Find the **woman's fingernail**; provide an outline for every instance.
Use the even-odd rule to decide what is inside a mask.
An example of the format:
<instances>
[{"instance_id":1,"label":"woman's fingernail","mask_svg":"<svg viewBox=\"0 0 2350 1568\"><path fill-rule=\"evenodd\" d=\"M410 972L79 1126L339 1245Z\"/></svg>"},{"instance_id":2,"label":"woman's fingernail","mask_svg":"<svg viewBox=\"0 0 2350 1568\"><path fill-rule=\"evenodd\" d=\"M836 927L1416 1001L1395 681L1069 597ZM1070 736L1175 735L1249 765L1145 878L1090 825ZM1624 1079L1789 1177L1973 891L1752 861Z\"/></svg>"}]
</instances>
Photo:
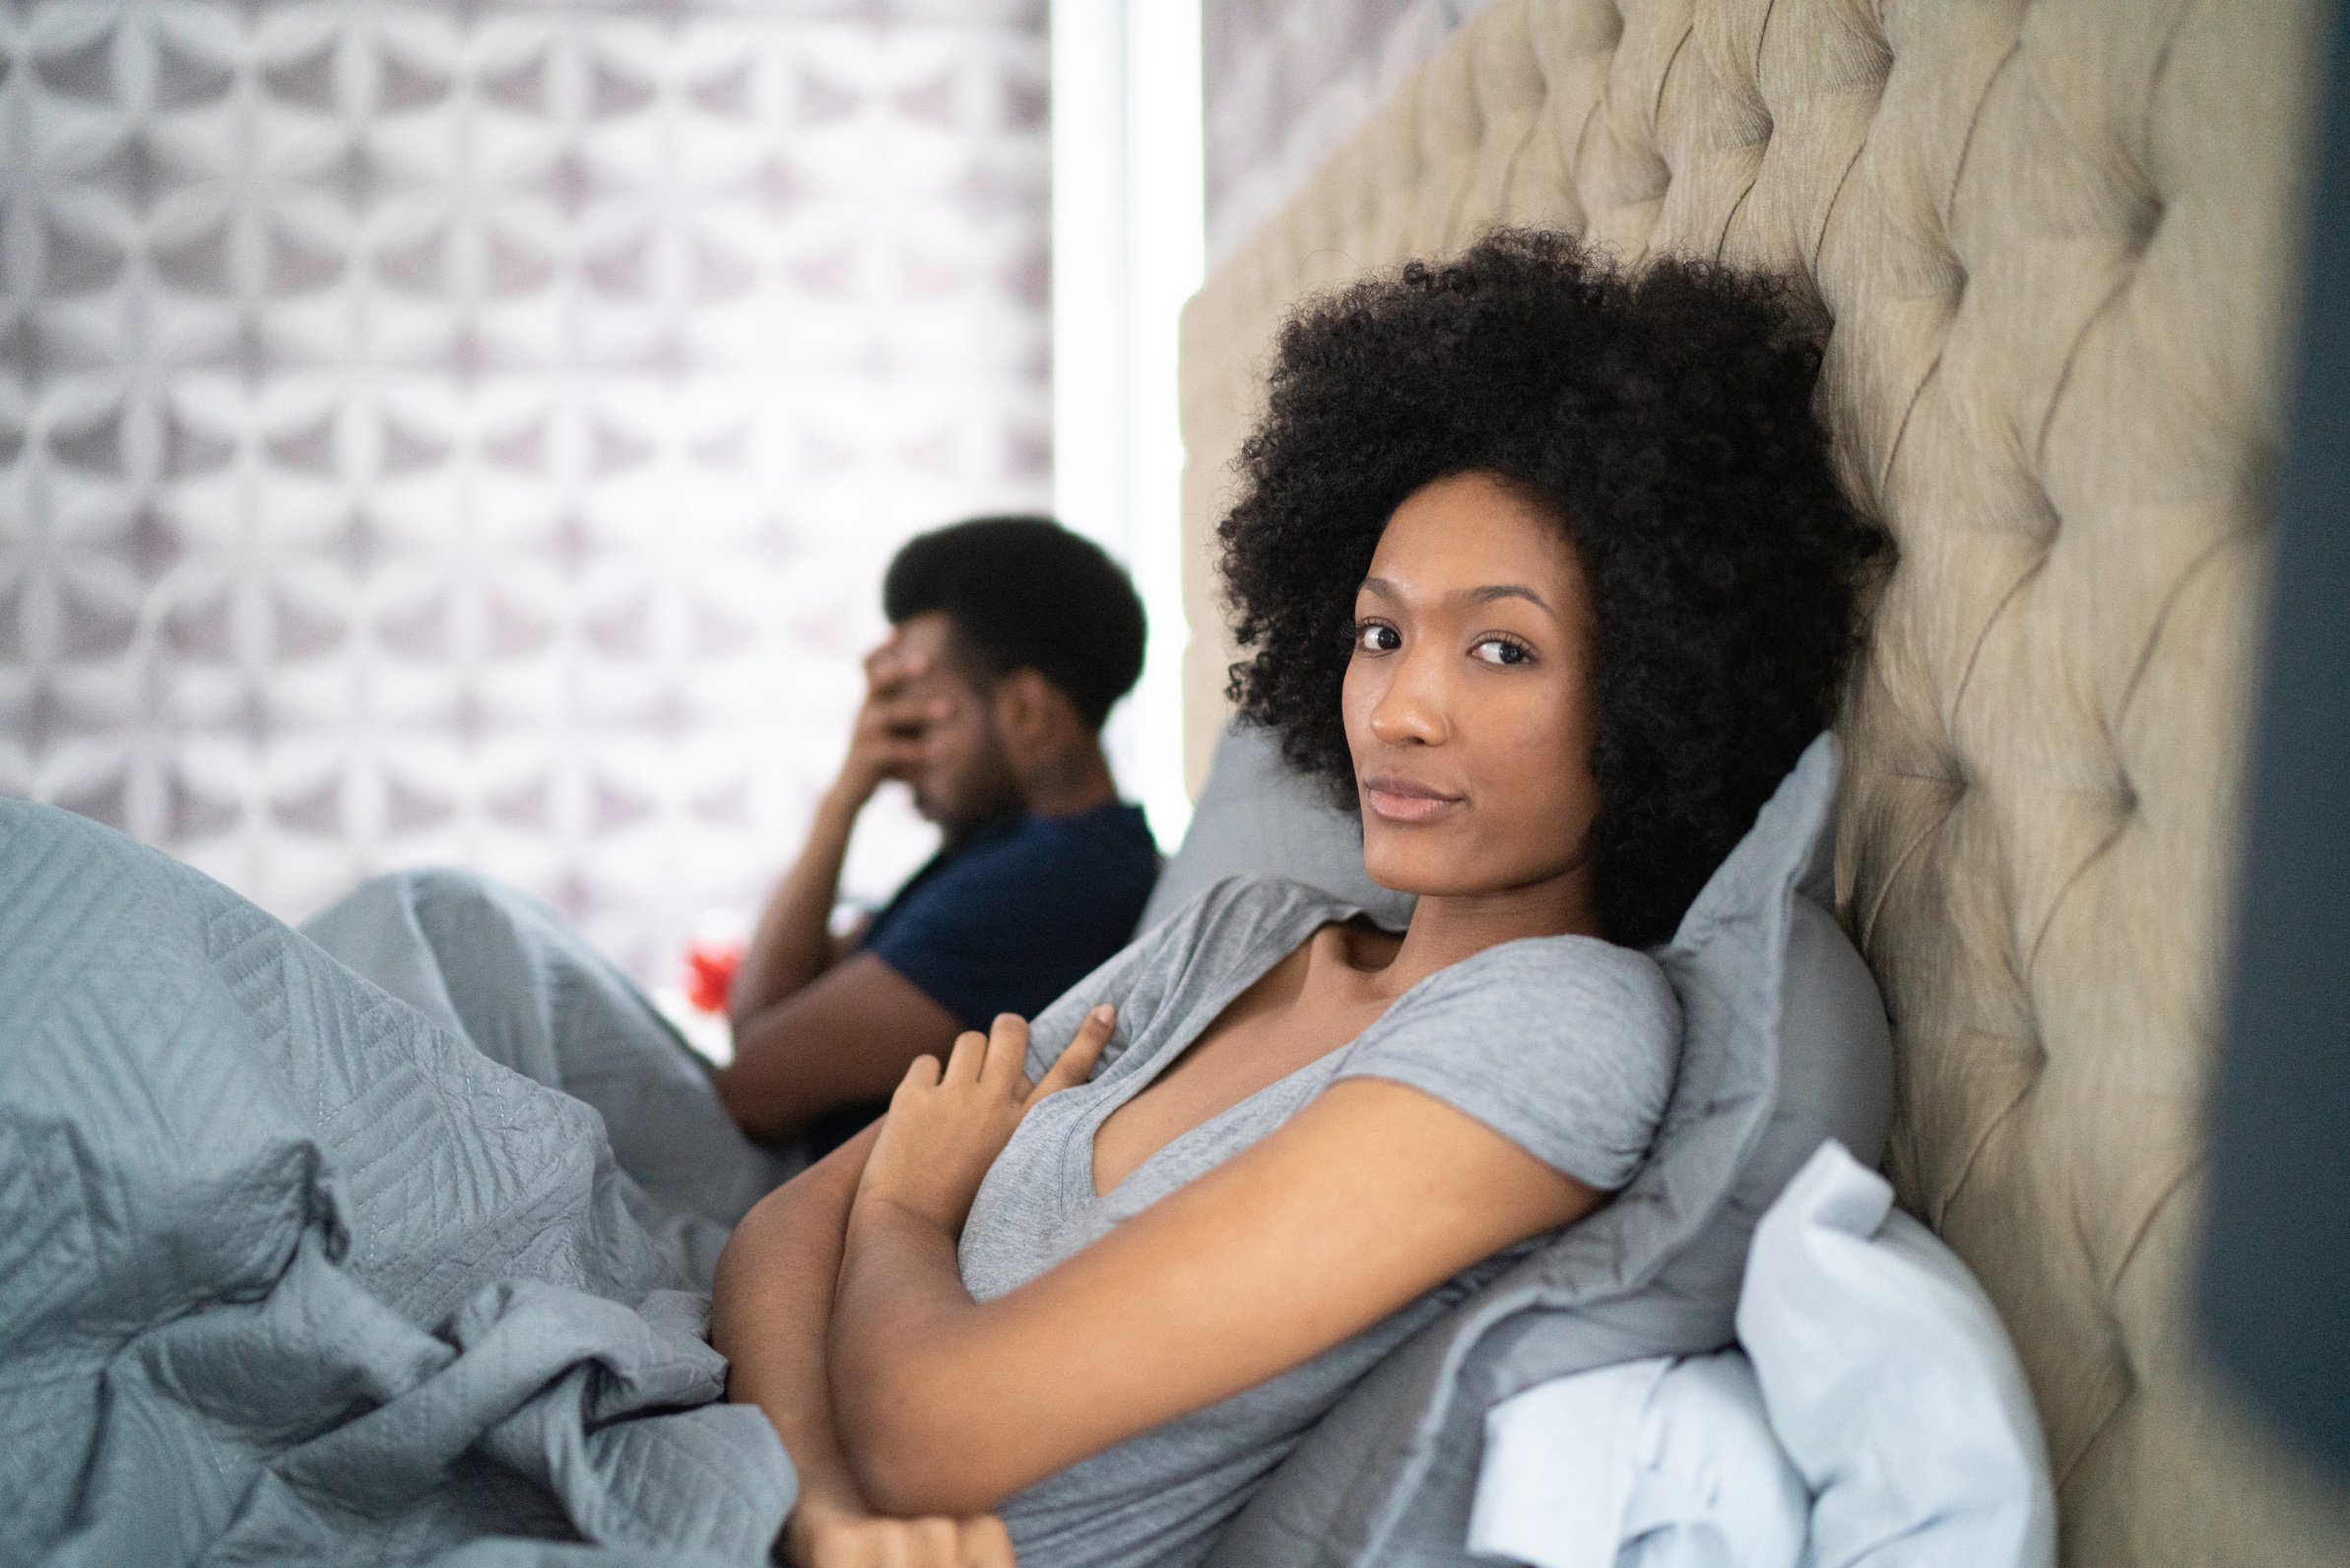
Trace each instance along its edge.
<instances>
[{"instance_id":1,"label":"woman's fingernail","mask_svg":"<svg viewBox=\"0 0 2350 1568\"><path fill-rule=\"evenodd\" d=\"M1115 1015L1115 1008L1107 1003L1096 1006L1091 1012L1090 1017L1097 1022L1108 1022L1113 1020Z\"/></svg>"}]
</instances>

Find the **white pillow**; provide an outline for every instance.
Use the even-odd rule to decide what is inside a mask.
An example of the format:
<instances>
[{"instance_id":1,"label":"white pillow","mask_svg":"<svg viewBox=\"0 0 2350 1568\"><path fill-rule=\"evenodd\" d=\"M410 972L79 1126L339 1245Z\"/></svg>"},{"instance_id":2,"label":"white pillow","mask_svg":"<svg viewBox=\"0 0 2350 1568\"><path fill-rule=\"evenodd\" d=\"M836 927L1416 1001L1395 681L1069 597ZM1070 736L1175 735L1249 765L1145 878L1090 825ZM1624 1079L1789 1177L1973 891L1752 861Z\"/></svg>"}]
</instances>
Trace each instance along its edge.
<instances>
[{"instance_id":1,"label":"white pillow","mask_svg":"<svg viewBox=\"0 0 2350 1568\"><path fill-rule=\"evenodd\" d=\"M1770 1431L1753 1375L1743 1354L1733 1349L1688 1359L1651 1358L1555 1379L1503 1402L1487 1412L1484 1453L1467 1543L1469 1552L1544 1568L1798 1568L1805 1540L1809 1493Z\"/></svg>"},{"instance_id":2,"label":"white pillow","mask_svg":"<svg viewBox=\"0 0 2350 1568\"><path fill-rule=\"evenodd\" d=\"M1891 1207L1891 1188L1831 1139L1810 1157L1756 1226L1736 1320L1773 1430L1813 1493L1810 1561L1820 1568L2040 1568L2055 1563L2055 1508L2043 1434L2021 1368L1995 1310L1963 1264L1924 1226Z\"/></svg>"}]
</instances>

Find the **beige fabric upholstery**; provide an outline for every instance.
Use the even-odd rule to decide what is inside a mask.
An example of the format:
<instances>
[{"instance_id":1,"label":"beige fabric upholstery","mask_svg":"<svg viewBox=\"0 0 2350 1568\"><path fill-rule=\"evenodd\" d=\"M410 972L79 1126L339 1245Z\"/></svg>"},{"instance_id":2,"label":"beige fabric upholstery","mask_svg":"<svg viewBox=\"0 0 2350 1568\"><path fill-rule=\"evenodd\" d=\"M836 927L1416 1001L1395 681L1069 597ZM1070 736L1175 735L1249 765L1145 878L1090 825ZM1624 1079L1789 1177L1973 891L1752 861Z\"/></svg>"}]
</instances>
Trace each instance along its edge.
<instances>
[{"instance_id":1,"label":"beige fabric upholstery","mask_svg":"<svg viewBox=\"0 0 2350 1568\"><path fill-rule=\"evenodd\" d=\"M1902 1196L1978 1270L2021 1344L2057 1470L2066 1562L2205 1565L2350 1562L2350 1516L2227 1406L2191 1362L2184 1296L2200 1197L2199 1116L2211 1064L2242 715L2262 554L2259 490L2275 449L2310 101L2313 0L1503 0L1462 33L1298 201L1210 280L1184 319L1191 751L1196 780L1224 708L1208 540L1273 326L1300 294L1409 255L1445 252L1495 220L1568 227L1634 258L1669 248L1792 271L1833 323L1821 401L1853 492L1901 547L1844 722L1851 757L1840 878L1849 921L1885 987L1901 1046L1895 1171Z\"/></svg>"}]
</instances>

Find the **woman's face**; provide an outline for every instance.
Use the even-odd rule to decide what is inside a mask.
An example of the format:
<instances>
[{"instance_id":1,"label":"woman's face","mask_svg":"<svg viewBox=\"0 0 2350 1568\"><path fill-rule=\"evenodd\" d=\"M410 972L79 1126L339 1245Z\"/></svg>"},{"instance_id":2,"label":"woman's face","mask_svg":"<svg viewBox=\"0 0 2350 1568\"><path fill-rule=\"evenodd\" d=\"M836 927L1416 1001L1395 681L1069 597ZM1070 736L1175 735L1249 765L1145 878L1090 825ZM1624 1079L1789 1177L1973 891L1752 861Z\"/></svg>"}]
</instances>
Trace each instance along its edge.
<instances>
[{"instance_id":1,"label":"woman's face","mask_svg":"<svg viewBox=\"0 0 2350 1568\"><path fill-rule=\"evenodd\" d=\"M1485 895L1566 878L1585 878L1582 847L1600 801L1592 773L1594 625L1584 573L1562 528L1538 506L1491 475L1470 473L1435 481L1412 493L1393 512L1356 598L1357 632L1343 686L1344 723L1361 800L1366 870L1382 885L1425 895Z\"/></svg>"}]
</instances>

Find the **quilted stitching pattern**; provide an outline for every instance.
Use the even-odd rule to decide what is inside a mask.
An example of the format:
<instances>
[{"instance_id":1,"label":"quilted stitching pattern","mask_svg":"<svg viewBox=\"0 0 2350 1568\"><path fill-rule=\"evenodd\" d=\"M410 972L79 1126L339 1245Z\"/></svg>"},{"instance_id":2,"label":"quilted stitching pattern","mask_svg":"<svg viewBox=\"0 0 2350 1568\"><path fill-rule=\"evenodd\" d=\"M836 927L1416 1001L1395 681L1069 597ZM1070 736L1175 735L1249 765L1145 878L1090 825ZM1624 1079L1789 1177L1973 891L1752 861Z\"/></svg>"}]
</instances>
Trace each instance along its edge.
<instances>
[{"instance_id":1,"label":"quilted stitching pattern","mask_svg":"<svg viewBox=\"0 0 2350 1568\"><path fill-rule=\"evenodd\" d=\"M54 1548L85 1561L418 1561L487 1533L544 1533L752 1560L764 1555L789 1500L788 1469L757 1415L716 1404L723 1365L699 1339L706 1303L682 1289L689 1271L638 1222L594 1110L499 1067L200 874L63 812L0 800L0 1555L1 1563Z\"/></svg>"},{"instance_id":2,"label":"quilted stitching pattern","mask_svg":"<svg viewBox=\"0 0 2350 1568\"><path fill-rule=\"evenodd\" d=\"M2350 1560L2350 1520L2251 1433L2190 1361L2181 1286L2200 1195L2198 1118L2211 1053L2244 697L2262 544L2258 494L2278 433L2314 5L2228 6L2197 0L1504 0L1468 27L1286 210L1210 280L1184 321L1188 587L1194 627L1219 626L1208 548L1231 454L1255 410L1259 361L1279 316L1303 294L1409 255L1445 252L1496 220L1568 227L1634 259L1667 249L1788 271L1832 328L1820 400L1851 491L1901 547L1843 723L1849 760L1839 895L1895 1015L1901 1107L1892 1163L1901 1196L1977 1270L2018 1339L2050 1436L2068 1562L2221 1564ZM1202 773L1218 724L1226 644L1203 633L1190 654L1190 753Z\"/></svg>"}]
</instances>

